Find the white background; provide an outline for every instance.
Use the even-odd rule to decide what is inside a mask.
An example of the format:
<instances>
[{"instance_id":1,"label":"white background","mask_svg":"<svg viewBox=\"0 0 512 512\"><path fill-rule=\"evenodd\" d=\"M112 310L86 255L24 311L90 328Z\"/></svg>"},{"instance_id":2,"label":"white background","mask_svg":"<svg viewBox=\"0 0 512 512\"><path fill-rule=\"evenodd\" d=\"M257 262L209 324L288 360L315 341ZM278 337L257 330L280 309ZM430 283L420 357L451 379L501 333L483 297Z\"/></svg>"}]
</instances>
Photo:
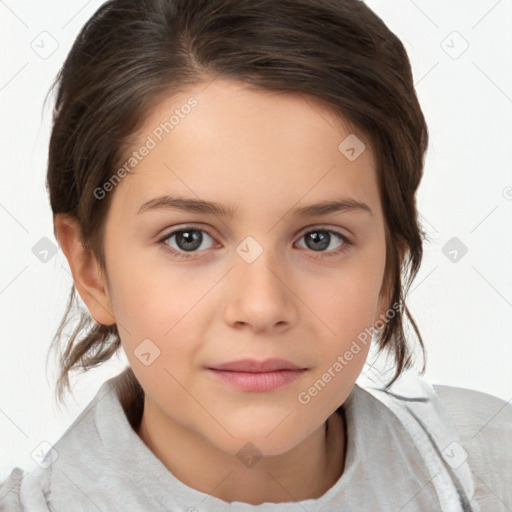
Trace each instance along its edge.
<instances>
[{"instance_id":1,"label":"white background","mask_svg":"<svg viewBox=\"0 0 512 512\"><path fill-rule=\"evenodd\" d=\"M423 265L411 288L408 303L427 347L427 380L432 383L466 387L490 393L509 401L512 397L512 335L508 325L512 316L512 71L512 0L374 0L366 2L403 41L411 58L417 92L430 129L430 142L424 177L418 193L418 206L431 243L426 243ZM64 311L71 283L69 267L60 249L46 264L40 261L31 250L43 236L54 242L51 211L45 189L46 159L50 121L50 105L43 109L44 98L77 33L103 1L35 1L7 0L0 2L2 61L0 80L0 134L2 146L0 202L2 245L0 272L0 479L15 465L29 469L35 465L29 454L43 441L54 443L97 391L103 381L119 372L127 364L124 356L71 380L76 396L68 398L69 410L59 411L53 397L55 373L46 374L45 359L51 341ZM455 264L443 254L442 247L455 236L469 249ZM38 44L40 53L59 45L55 52L43 59L34 50Z\"/></svg>"}]
</instances>

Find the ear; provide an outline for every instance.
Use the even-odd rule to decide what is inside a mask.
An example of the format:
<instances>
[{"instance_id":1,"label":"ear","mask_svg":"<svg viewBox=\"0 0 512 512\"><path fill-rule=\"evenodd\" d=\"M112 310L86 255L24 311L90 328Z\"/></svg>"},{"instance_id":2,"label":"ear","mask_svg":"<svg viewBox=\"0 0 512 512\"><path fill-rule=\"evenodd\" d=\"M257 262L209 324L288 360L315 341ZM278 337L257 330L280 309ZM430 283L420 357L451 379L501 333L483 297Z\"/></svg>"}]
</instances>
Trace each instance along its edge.
<instances>
[{"instance_id":1,"label":"ear","mask_svg":"<svg viewBox=\"0 0 512 512\"><path fill-rule=\"evenodd\" d=\"M92 250L84 248L82 243L81 230L77 219L65 214L56 214L54 221L55 234L61 248L65 255L71 270L75 287L86 305L91 315L99 324L108 325L115 324L111 303L106 281Z\"/></svg>"}]
</instances>

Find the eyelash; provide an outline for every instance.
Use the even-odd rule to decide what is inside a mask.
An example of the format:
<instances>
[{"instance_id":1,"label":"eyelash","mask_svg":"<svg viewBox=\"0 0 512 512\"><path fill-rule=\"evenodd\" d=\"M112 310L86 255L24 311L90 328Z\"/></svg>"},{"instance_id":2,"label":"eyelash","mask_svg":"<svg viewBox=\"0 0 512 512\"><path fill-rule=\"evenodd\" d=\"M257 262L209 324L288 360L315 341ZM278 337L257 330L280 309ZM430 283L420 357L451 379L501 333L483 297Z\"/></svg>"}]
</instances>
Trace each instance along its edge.
<instances>
[{"instance_id":1,"label":"eyelash","mask_svg":"<svg viewBox=\"0 0 512 512\"><path fill-rule=\"evenodd\" d=\"M320 254L322 256L313 256L315 259L336 257L350 250L355 244L354 240L337 231L319 227L315 227L303 233L299 239L311 233L322 232L333 234L337 237L341 238L343 244L335 250L327 251L317 251L309 250L309 252ZM214 237L206 230L195 226L186 226L176 229L170 232L158 240L162 248L166 253L170 253L172 256L182 260L196 259L194 255L203 251L193 251L188 253L177 250L171 247L166 243L170 238L178 233L190 230L199 231L205 233L215 241Z\"/></svg>"}]
</instances>

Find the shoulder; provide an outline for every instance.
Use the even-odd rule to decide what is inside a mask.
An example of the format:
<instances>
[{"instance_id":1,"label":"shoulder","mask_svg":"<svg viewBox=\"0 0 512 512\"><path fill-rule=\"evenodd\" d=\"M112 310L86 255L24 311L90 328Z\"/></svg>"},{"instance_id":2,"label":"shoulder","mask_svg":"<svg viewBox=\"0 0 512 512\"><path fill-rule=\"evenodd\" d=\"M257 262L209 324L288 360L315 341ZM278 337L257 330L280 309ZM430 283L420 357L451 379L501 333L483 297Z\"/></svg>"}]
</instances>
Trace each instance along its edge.
<instances>
[{"instance_id":1,"label":"shoulder","mask_svg":"<svg viewBox=\"0 0 512 512\"><path fill-rule=\"evenodd\" d=\"M499 448L511 457L512 443L512 401L506 401L497 397L480 391L464 388L441 385L434 385L435 391L450 414L460 436L473 445L489 450Z\"/></svg>"},{"instance_id":2,"label":"shoulder","mask_svg":"<svg viewBox=\"0 0 512 512\"><path fill-rule=\"evenodd\" d=\"M512 411L512 401L507 401L487 393L467 388L449 386L445 385L433 385L434 389L443 402L449 409L454 421L458 421L464 426L464 423L469 430L472 425L474 429L479 426L485 426L489 428L497 428L512 429L510 422Z\"/></svg>"},{"instance_id":3,"label":"shoulder","mask_svg":"<svg viewBox=\"0 0 512 512\"><path fill-rule=\"evenodd\" d=\"M475 496L481 504L483 510L510 510L512 506L512 489L510 485L512 478L512 402L503 400L497 397L480 391L464 388L441 385L433 385L434 389L450 415L467 455L467 459L472 472L475 484Z\"/></svg>"},{"instance_id":4,"label":"shoulder","mask_svg":"<svg viewBox=\"0 0 512 512\"><path fill-rule=\"evenodd\" d=\"M20 490L21 482L24 476L23 470L19 467L15 467L4 481L0 481L0 512L17 512L22 510L20 499Z\"/></svg>"}]
</instances>

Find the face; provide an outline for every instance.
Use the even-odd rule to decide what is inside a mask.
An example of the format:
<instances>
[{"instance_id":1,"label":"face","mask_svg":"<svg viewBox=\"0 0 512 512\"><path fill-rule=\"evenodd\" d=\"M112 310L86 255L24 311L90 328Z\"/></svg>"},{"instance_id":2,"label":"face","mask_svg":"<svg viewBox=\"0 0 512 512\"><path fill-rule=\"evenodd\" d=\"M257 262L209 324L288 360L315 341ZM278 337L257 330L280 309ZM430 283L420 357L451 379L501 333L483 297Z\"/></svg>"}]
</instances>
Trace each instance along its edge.
<instances>
[{"instance_id":1,"label":"face","mask_svg":"<svg viewBox=\"0 0 512 512\"><path fill-rule=\"evenodd\" d=\"M128 157L138 151L137 163L112 191L112 203L108 214L104 241L111 306L127 357L146 394L146 404L165 421L200 436L222 450L235 454L245 442L252 442L264 455L280 454L298 445L325 422L348 396L364 364L371 343L358 342L358 336L378 320L388 305L381 295L386 255L384 223L375 172L376 162L365 138L366 149L358 156L340 144L352 133L332 112L308 97L251 90L236 82L216 80L165 100L149 114ZM248 379L236 371L237 385L226 373L209 369L225 363L247 358L262 361L273 358L285 359L303 371L283 371ZM342 201L365 203L366 207L307 209L316 203ZM191 201L215 203L220 209L205 206ZM184 201L171 203L165 196Z\"/></svg>"}]
</instances>

